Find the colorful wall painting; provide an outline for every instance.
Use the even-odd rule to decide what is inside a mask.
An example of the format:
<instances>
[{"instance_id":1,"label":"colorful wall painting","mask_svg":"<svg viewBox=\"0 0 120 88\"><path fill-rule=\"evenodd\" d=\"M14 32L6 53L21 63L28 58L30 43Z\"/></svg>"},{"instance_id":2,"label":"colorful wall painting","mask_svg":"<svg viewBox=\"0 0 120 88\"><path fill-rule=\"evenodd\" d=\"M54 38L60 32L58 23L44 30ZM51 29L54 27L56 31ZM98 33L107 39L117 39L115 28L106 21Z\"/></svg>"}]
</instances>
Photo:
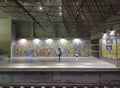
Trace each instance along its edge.
<instances>
[{"instance_id":1,"label":"colorful wall painting","mask_svg":"<svg viewBox=\"0 0 120 88\"><path fill-rule=\"evenodd\" d=\"M76 43L77 42L73 42L73 40L68 40L64 39L60 40L61 39L57 40L49 39L44 40L37 39L33 40L17 40L16 42L16 46L15 51L16 49L15 56L19 56L17 57L22 56L45 56L45 57L49 56L54 57L58 56L58 48L61 48L63 58L64 57L72 57L76 55L77 53L80 56L89 56L90 54L90 43L89 41L85 42L87 41Z\"/></svg>"},{"instance_id":2,"label":"colorful wall painting","mask_svg":"<svg viewBox=\"0 0 120 88\"><path fill-rule=\"evenodd\" d=\"M105 58L108 59L106 58L111 59L116 59L117 58L116 53L118 53L118 59L120 59L120 36L117 37L117 47L116 44L116 36L115 35L113 36L114 35L108 37L110 38L107 39L101 39L100 41L100 45L102 49L101 50L101 57L103 58Z\"/></svg>"},{"instance_id":3,"label":"colorful wall painting","mask_svg":"<svg viewBox=\"0 0 120 88\"><path fill-rule=\"evenodd\" d=\"M17 41L16 44L16 56L36 56L34 47L31 40L20 40L22 41Z\"/></svg>"}]
</instances>

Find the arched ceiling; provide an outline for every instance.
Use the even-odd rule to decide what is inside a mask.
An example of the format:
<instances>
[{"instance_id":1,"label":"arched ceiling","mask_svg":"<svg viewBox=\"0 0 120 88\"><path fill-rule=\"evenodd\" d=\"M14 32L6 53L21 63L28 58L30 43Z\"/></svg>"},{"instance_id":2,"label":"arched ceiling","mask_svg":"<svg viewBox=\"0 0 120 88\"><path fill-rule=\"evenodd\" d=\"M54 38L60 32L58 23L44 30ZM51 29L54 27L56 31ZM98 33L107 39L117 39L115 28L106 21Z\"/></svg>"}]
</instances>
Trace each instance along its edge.
<instances>
[{"instance_id":1,"label":"arched ceiling","mask_svg":"<svg viewBox=\"0 0 120 88\"><path fill-rule=\"evenodd\" d=\"M74 32L76 35L84 37L89 37L90 35L90 31L94 29L95 28L99 27L99 25L106 22L106 19L110 18L112 16L119 16L120 6L120 0L0 0L0 13L3 14L4 12L4 15L0 15L0 18L4 18L5 17L13 19L15 21L35 21L43 30L44 28L45 27L41 24L43 21L47 21L51 26L53 22L54 23L59 23L64 24L65 27L67 32L70 33ZM41 11L40 8L40 7L42 7Z\"/></svg>"}]
</instances>

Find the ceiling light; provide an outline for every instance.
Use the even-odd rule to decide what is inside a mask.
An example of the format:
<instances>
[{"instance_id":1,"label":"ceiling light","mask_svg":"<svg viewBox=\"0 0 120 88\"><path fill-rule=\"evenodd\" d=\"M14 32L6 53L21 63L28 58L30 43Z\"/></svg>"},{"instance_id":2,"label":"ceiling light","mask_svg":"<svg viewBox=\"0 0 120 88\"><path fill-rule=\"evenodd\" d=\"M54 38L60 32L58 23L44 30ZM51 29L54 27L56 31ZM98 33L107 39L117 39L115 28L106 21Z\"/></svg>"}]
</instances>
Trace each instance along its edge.
<instances>
[{"instance_id":1,"label":"ceiling light","mask_svg":"<svg viewBox=\"0 0 120 88\"><path fill-rule=\"evenodd\" d=\"M59 12L60 17L62 14L62 12Z\"/></svg>"},{"instance_id":2,"label":"ceiling light","mask_svg":"<svg viewBox=\"0 0 120 88\"><path fill-rule=\"evenodd\" d=\"M59 10L63 9L61 8L63 7L59 7Z\"/></svg>"},{"instance_id":3,"label":"ceiling light","mask_svg":"<svg viewBox=\"0 0 120 88\"><path fill-rule=\"evenodd\" d=\"M40 5L39 9L42 10L43 9Z\"/></svg>"}]
</instances>

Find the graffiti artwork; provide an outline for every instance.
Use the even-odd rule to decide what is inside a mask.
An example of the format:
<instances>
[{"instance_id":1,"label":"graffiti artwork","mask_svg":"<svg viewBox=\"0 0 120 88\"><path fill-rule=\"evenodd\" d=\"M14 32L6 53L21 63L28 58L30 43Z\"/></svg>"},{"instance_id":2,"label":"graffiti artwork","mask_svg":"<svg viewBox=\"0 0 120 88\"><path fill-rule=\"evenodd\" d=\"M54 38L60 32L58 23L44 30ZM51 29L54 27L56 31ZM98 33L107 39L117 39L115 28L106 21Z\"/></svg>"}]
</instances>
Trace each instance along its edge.
<instances>
[{"instance_id":1,"label":"graffiti artwork","mask_svg":"<svg viewBox=\"0 0 120 88\"><path fill-rule=\"evenodd\" d=\"M30 40L25 42L17 41L16 44L16 56L35 56L36 55L35 52L34 47L31 41Z\"/></svg>"},{"instance_id":2,"label":"graffiti artwork","mask_svg":"<svg viewBox=\"0 0 120 88\"><path fill-rule=\"evenodd\" d=\"M89 48L90 50L90 45L89 41L85 43L86 42L81 42L77 43L72 41L72 40L49 40L51 39L44 40L40 40L36 39L38 40L26 40L22 41L20 40L16 41L16 54L14 55L19 56L58 56L58 48L61 48L62 54L62 56L68 57L67 56L71 57L76 55L77 53L80 56L89 56L90 51Z\"/></svg>"}]
</instances>

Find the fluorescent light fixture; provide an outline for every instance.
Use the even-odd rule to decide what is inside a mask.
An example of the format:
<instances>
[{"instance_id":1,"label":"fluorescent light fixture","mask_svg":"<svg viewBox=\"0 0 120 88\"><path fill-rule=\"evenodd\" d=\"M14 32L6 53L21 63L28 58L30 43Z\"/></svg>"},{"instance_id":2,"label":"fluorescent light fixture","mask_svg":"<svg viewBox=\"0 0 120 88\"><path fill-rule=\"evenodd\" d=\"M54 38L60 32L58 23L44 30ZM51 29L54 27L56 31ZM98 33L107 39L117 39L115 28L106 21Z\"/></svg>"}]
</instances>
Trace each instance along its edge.
<instances>
[{"instance_id":1,"label":"fluorescent light fixture","mask_svg":"<svg viewBox=\"0 0 120 88\"><path fill-rule=\"evenodd\" d=\"M20 88L24 88L24 86L20 86Z\"/></svg>"},{"instance_id":2,"label":"fluorescent light fixture","mask_svg":"<svg viewBox=\"0 0 120 88\"><path fill-rule=\"evenodd\" d=\"M66 86L61 87L64 88L66 88Z\"/></svg>"},{"instance_id":3,"label":"fluorescent light fixture","mask_svg":"<svg viewBox=\"0 0 120 88\"><path fill-rule=\"evenodd\" d=\"M61 38L60 41L60 43L65 44L63 43L67 43L67 40L63 38Z\"/></svg>"},{"instance_id":4,"label":"fluorescent light fixture","mask_svg":"<svg viewBox=\"0 0 120 88\"><path fill-rule=\"evenodd\" d=\"M78 44L83 42L78 38L75 38L73 41L73 43L77 43Z\"/></svg>"},{"instance_id":5,"label":"fluorescent light fixture","mask_svg":"<svg viewBox=\"0 0 120 88\"><path fill-rule=\"evenodd\" d=\"M52 44L53 43L53 39L47 39L45 42L48 44Z\"/></svg>"},{"instance_id":6,"label":"fluorescent light fixture","mask_svg":"<svg viewBox=\"0 0 120 88\"><path fill-rule=\"evenodd\" d=\"M11 88L15 88L12 86L8 87Z\"/></svg>"},{"instance_id":7,"label":"fluorescent light fixture","mask_svg":"<svg viewBox=\"0 0 120 88\"><path fill-rule=\"evenodd\" d=\"M41 88L45 88L45 86L41 86Z\"/></svg>"},{"instance_id":8,"label":"fluorescent light fixture","mask_svg":"<svg viewBox=\"0 0 120 88\"><path fill-rule=\"evenodd\" d=\"M54 86L52 86L52 88L57 88Z\"/></svg>"},{"instance_id":9,"label":"fluorescent light fixture","mask_svg":"<svg viewBox=\"0 0 120 88\"><path fill-rule=\"evenodd\" d=\"M27 40L23 38L19 40L20 45L21 44L23 44L27 43Z\"/></svg>"},{"instance_id":10,"label":"fluorescent light fixture","mask_svg":"<svg viewBox=\"0 0 120 88\"><path fill-rule=\"evenodd\" d=\"M29 87L32 88L36 88L33 86Z\"/></svg>"},{"instance_id":11,"label":"fluorescent light fixture","mask_svg":"<svg viewBox=\"0 0 120 88\"><path fill-rule=\"evenodd\" d=\"M39 44L40 42L40 40L39 39L35 39L32 41L36 44Z\"/></svg>"}]
</instances>

